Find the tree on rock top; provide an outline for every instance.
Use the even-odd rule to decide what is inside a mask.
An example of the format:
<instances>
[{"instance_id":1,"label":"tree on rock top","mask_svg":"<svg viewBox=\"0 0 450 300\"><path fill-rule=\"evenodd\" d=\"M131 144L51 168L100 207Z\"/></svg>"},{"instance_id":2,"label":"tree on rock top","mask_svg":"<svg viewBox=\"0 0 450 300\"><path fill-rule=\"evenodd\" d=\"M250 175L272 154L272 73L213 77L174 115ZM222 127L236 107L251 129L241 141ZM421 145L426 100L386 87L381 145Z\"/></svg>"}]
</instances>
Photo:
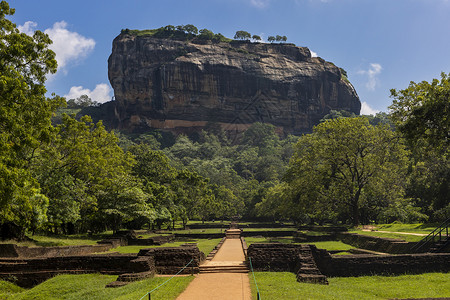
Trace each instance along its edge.
<instances>
[{"instance_id":1,"label":"tree on rock top","mask_svg":"<svg viewBox=\"0 0 450 300\"><path fill-rule=\"evenodd\" d=\"M251 34L245 31L237 31L234 37L234 39L239 40L248 40L252 37Z\"/></svg>"}]
</instances>

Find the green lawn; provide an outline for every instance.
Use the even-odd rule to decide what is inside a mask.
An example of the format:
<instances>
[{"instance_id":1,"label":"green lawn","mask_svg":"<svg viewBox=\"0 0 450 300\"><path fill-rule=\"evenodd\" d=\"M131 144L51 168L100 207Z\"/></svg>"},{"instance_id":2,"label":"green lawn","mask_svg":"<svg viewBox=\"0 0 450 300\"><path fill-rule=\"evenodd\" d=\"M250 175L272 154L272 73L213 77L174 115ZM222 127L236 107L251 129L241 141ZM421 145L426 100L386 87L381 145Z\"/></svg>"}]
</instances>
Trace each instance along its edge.
<instances>
[{"instance_id":1,"label":"green lawn","mask_svg":"<svg viewBox=\"0 0 450 300\"><path fill-rule=\"evenodd\" d=\"M0 282L0 299L14 300L19 299L43 299L47 300L60 299L71 299L76 300L81 299L85 300L104 299L140 299L149 291L166 281L170 277L159 277L131 283L125 286L116 288L105 288L105 285L116 280L117 276L94 274L88 274L84 275L60 275L50 279L38 285L31 289L25 290L16 287L13 290L8 283ZM160 288L156 291L152 293L152 299L175 299L184 290L194 277L192 276L176 277ZM143 298L148 299L148 296Z\"/></svg>"},{"instance_id":2,"label":"green lawn","mask_svg":"<svg viewBox=\"0 0 450 300\"><path fill-rule=\"evenodd\" d=\"M168 233L172 233L191 234L200 234L205 233L203 234L214 233L220 233L224 234L226 229L224 228L207 228L205 229L189 229L183 230L167 231L160 231L158 232Z\"/></svg>"},{"instance_id":3,"label":"green lawn","mask_svg":"<svg viewBox=\"0 0 450 300\"><path fill-rule=\"evenodd\" d=\"M312 242L300 243L303 244L309 244L316 245L317 248L324 249L331 251L338 250L342 250L346 251L354 248L356 248L352 246L344 243L340 241L321 241L319 242ZM286 243L301 244L299 243L294 243L292 239L273 238L255 237L246 237L245 240L248 246L253 243L262 243L279 242Z\"/></svg>"},{"instance_id":4,"label":"green lawn","mask_svg":"<svg viewBox=\"0 0 450 300\"><path fill-rule=\"evenodd\" d=\"M298 230L294 227L283 227L279 228L242 228L244 232L250 232L259 231L263 232L270 231L294 231Z\"/></svg>"},{"instance_id":5,"label":"green lawn","mask_svg":"<svg viewBox=\"0 0 450 300\"><path fill-rule=\"evenodd\" d=\"M391 224L382 224L376 225L376 230L389 231L398 232L419 233L424 234L428 234L434 230L439 224L429 223L430 224L423 223L409 224L393 223Z\"/></svg>"},{"instance_id":6,"label":"green lawn","mask_svg":"<svg viewBox=\"0 0 450 300\"><path fill-rule=\"evenodd\" d=\"M349 233L356 233L362 235L372 236L386 238L390 238L402 240L408 242L417 242L424 238L424 236L418 236L401 234L391 233L386 233L375 231L350 230Z\"/></svg>"},{"instance_id":7,"label":"green lawn","mask_svg":"<svg viewBox=\"0 0 450 300\"><path fill-rule=\"evenodd\" d=\"M219 239L200 239L185 241L177 241L169 243L164 244L160 246L121 246L117 248L112 249L108 252L131 253L138 253L140 249L154 248L161 247L178 247L183 244L188 243L197 243L198 248L206 255L208 255L220 241L222 239L218 238Z\"/></svg>"},{"instance_id":8,"label":"green lawn","mask_svg":"<svg viewBox=\"0 0 450 300\"><path fill-rule=\"evenodd\" d=\"M8 240L0 242L2 243L11 243L16 244L20 246L26 246L30 247L39 246L62 246L85 245L93 245L97 244L96 242L109 237L112 235L112 232L104 232L104 233L92 235L85 234L63 235L28 235L33 241L18 242L14 240Z\"/></svg>"},{"instance_id":9,"label":"green lawn","mask_svg":"<svg viewBox=\"0 0 450 300\"><path fill-rule=\"evenodd\" d=\"M436 273L432 273L417 275L389 276L351 277L329 278L329 285L323 285L304 283L297 283L295 274L286 272L256 272L255 277L260 291L261 299L267 300L272 299L315 299L326 300L331 299L336 300L340 299L344 300L353 299L377 299L443 297L450 297L450 274ZM256 299L256 288L251 274L249 274L252 288L253 299Z\"/></svg>"}]
</instances>

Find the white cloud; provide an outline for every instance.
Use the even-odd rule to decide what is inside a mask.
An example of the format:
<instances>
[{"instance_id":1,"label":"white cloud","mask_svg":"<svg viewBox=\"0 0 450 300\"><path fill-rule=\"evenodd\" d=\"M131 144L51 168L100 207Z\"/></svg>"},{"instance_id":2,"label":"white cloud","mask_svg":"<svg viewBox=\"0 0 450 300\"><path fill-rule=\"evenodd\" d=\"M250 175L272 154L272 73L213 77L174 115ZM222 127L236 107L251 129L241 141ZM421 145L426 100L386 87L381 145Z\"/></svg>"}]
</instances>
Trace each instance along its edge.
<instances>
[{"instance_id":1,"label":"white cloud","mask_svg":"<svg viewBox=\"0 0 450 300\"><path fill-rule=\"evenodd\" d=\"M383 68L380 64L376 63L371 63L369 68L368 70L364 70L358 71L358 74L366 75L368 76L368 80L366 83L366 88L371 91L375 90L375 89L378 84L378 76L381 72Z\"/></svg>"},{"instance_id":2,"label":"white cloud","mask_svg":"<svg viewBox=\"0 0 450 300\"><path fill-rule=\"evenodd\" d=\"M380 111L372 108L372 106L371 108L367 102L363 101L361 104L361 109L360 114L363 115L375 115Z\"/></svg>"},{"instance_id":3,"label":"white cloud","mask_svg":"<svg viewBox=\"0 0 450 300\"><path fill-rule=\"evenodd\" d=\"M270 0L250 0L250 4L258 8L264 8L268 6L270 2Z\"/></svg>"},{"instance_id":4,"label":"white cloud","mask_svg":"<svg viewBox=\"0 0 450 300\"><path fill-rule=\"evenodd\" d=\"M84 88L81 86L75 86L71 87L69 93L63 96L68 100L71 99L75 99L81 96L82 95L86 95L88 96L94 101L101 103L107 102L111 100L111 94L112 90L109 85L105 84L106 83L102 83L96 85L95 89L91 91L90 89Z\"/></svg>"},{"instance_id":5,"label":"white cloud","mask_svg":"<svg viewBox=\"0 0 450 300\"><path fill-rule=\"evenodd\" d=\"M28 35L31 36L34 34L35 28L37 25L37 23L32 21L28 21L23 24L25 25L20 25L17 27L19 30L19 31Z\"/></svg>"},{"instance_id":6,"label":"white cloud","mask_svg":"<svg viewBox=\"0 0 450 300\"><path fill-rule=\"evenodd\" d=\"M83 58L84 58L93 50L95 46L95 42L93 39L87 38L83 36L78 33L69 31L66 27L67 27L67 23L64 21L54 23L53 28L46 29L44 32L49 35L53 42L49 47L51 49L56 53L56 57L58 64L58 68L64 69L69 63L78 61Z\"/></svg>"},{"instance_id":7,"label":"white cloud","mask_svg":"<svg viewBox=\"0 0 450 300\"><path fill-rule=\"evenodd\" d=\"M318 54L310 49L311 55L313 57L318 57Z\"/></svg>"},{"instance_id":8,"label":"white cloud","mask_svg":"<svg viewBox=\"0 0 450 300\"><path fill-rule=\"evenodd\" d=\"M53 27L44 30L44 33L48 34L53 43L48 47L55 52L58 65L58 69L63 70L71 63L76 62L86 57L95 47L95 42L93 39L85 37L76 32L69 31L67 28L68 24L64 21L54 23ZM38 23L31 21L26 21L23 25L19 25L18 29L25 34L32 36Z\"/></svg>"}]
</instances>

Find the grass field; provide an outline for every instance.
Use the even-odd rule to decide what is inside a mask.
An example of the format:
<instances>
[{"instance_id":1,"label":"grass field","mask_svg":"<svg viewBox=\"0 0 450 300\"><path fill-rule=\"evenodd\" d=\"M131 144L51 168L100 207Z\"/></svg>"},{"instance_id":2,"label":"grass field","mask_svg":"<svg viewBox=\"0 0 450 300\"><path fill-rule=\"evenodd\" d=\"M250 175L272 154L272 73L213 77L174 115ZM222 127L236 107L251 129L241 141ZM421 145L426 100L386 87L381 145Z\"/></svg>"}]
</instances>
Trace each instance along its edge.
<instances>
[{"instance_id":1,"label":"grass field","mask_svg":"<svg viewBox=\"0 0 450 300\"><path fill-rule=\"evenodd\" d=\"M329 278L329 285L322 285L296 282L296 274L285 272L256 272L255 276L262 299L268 300L271 299L318 299L323 300L373 299L378 299L442 297L450 297L450 274L436 273L431 273L418 275L388 276L353 277L343 278ZM249 274L252 288L253 299L256 299L256 287L251 274Z\"/></svg>"},{"instance_id":2,"label":"grass field","mask_svg":"<svg viewBox=\"0 0 450 300\"><path fill-rule=\"evenodd\" d=\"M402 240L408 242L417 242L424 238L424 236L420 236L401 234L391 233L387 233L375 231L374 231L373 231L351 230L350 233L356 233L362 235L372 236L386 238L390 238Z\"/></svg>"},{"instance_id":3,"label":"grass field","mask_svg":"<svg viewBox=\"0 0 450 300\"><path fill-rule=\"evenodd\" d=\"M426 236L419 236L403 234L396 233L396 232L407 233L424 234L428 234L432 232L439 224L429 223L404 224L400 223L393 223L391 224L382 224L374 225L373 231L364 231L360 228L354 229L348 232L364 235L382 237L389 238L393 238L403 240L409 242L415 242L419 241ZM388 231L386 232L378 232L380 231Z\"/></svg>"},{"instance_id":4,"label":"grass field","mask_svg":"<svg viewBox=\"0 0 450 300\"><path fill-rule=\"evenodd\" d=\"M356 248L352 246L339 241L322 241L318 242L311 242L301 243L303 244L309 244L316 245L316 247L321 249L325 249L329 251L340 250L346 251L354 248ZM245 240L247 244L248 245L249 245L253 243L263 243L278 242L287 243L300 244L300 243L293 243L293 239L271 238L250 237L246 237Z\"/></svg>"},{"instance_id":5,"label":"grass field","mask_svg":"<svg viewBox=\"0 0 450 300\"><path fill-rule=\"evenodd\" d=\"M115 299L119 300L138 299L142 297L149 291L166 281L169 277L159 277L131 283L125 286L116 288L105 288L105 285L116 280L117 276L94 274L87 274L85 275L60 275L50 279L38 285L31 289L25 290L8 283L0 282L0 299L14 300L23 299L42 299L49 300L58 299L77 300L82 299L86 300ZM193 280L194 276L187 276L185 277L175 277L156 291L152 293L152 299L175 299L187 286ZM147 295L144 299L148 299Z\"/></svg>"},{"instance_id":6,"label":"grass field","mask_svg":"<svg viewBox=\"0 0 450 300\"><path fill-rule=\"evenodd\" d=\"M197 243L198 248L206 255L208 255L220 241L222 239L218 238L219 239L198 239L186 241L177 241L169 243L164 244L160 246L121 246L117 248L112 249L108 252L131 253L138 253L140 249L152 248L163 247L177 247L183 244L188 243Z\"/></svg>"},{"instance_id":7,"label":"grass field","mask_svg":"<svg viewBox=\"0 0 450 300\"><path fill-rule=\"evenodd\" d=\"M273 231L294 231L298 230L294 227L283 227L279 228L243 228L243 231L246 232L246 231L249 232L262 231L260 232Z\"/></svg>"},{"instance_id":8,"label":"grass field","mask_svg":"<svg viewBox=\"0 0 450 300\"><path fill-rule=\"evenodd\" d=\"M190 234L200 234L205 233L203 234L212 233L220 233L224 234L224 233L226 229L224 228L208 228L204 229L189 229L183 230L167 231L167 233L171 233ZM158 232L165 233L166 233L166 231L160 231Z\"/></svg>"},{"instance_id":9,"label":"grass field","mask_svg":"<svg viewBox=\"0 0 450 300\"><path fill-rule=\"evenodd\" d=\"M95 245L97 241L99 241L103 239L111 236L112 232L105 232L101 234L90 235L86 234L64 235L27 235L34 241L27 241L19 242L12 240L1 241L0 243L12 243L21 246L35 247L36 246L62 246L85 245Z\"/></svg>"},{"instance_id":10,"label":"grass field","mask_svg":"<svg viewBox=\"0 0 450 300\"><path fill-rule=\"evenodd\" d=\"M391 224L382 224L376 225L376 230L389 231L398 232L419 233L424 234L428 234L434 230L439 224L431 223L427 224L423 223L409 224L393 223Z\"/></svg>"}]
</instances>

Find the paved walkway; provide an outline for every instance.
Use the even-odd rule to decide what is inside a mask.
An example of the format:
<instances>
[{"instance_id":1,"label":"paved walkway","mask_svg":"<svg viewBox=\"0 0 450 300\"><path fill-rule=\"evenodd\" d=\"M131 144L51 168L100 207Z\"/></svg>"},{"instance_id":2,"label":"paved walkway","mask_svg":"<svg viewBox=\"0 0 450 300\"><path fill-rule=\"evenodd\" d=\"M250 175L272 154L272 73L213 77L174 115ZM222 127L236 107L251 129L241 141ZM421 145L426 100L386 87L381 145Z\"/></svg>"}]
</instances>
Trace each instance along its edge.
<instances>
[{"instance_id":1,"label":"paved walkway","mask_svg":"<svg viewBox=\"0 0 450 300\"><path fill-rule=\"evenodd\" d=\"M247 273L225 273L210 273L198 274L187 288L176 300L251 300L251 293L249 277ZM213 259L204 265L222 266L241 265L245 263L245 258L240 239L226 239L224 243Z\"/></svg>"}]
</instances>

